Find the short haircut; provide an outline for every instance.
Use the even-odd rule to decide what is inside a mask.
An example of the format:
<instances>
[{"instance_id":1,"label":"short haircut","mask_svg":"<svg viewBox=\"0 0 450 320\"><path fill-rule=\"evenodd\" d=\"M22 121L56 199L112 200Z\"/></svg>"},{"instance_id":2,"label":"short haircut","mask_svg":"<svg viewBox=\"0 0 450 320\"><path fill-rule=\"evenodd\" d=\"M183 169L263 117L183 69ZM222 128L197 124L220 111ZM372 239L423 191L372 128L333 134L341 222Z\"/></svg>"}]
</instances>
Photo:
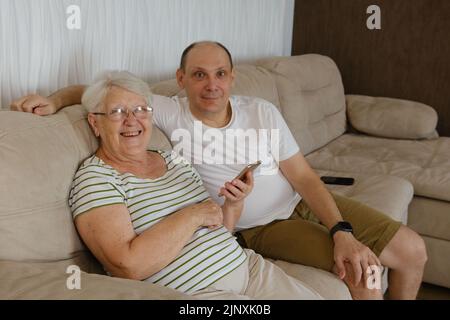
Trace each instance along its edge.
<instances>
[{"instance_id":1,"label":"short haircut","mask_svg":"<svg viewBox=\"0 0 450 320\"><path fill-rule=\"evenodd\" d=\"M195 47L198 45L205 44L212 44L217 46L223 49L226 53L229 59L230 65L231 65L231 69L233 69L233 64L232 57L229 51L224 45L219 42L213 41L202 41L198 42L195 42L191 44L186 48L184 50L181 57L180 65L180 69L184 71L185 71L187 57L189 52Z\"/></svg>"},{"instance_id":2,"label":"short haircut","mask_svg":"<svg viewBox=\"0 0 450 320\"><path fill-rule=\"evenodd\" d=\"M82 104L88 112L96 112L100 111L101 106L109 91L114 86L121 88L142 96L146 99L146 103L150 105L152 95L148 84L131 73L126 71L109 71L99 74L93 84L86 89L82 97Z\"/></svg>"}]
</instances>

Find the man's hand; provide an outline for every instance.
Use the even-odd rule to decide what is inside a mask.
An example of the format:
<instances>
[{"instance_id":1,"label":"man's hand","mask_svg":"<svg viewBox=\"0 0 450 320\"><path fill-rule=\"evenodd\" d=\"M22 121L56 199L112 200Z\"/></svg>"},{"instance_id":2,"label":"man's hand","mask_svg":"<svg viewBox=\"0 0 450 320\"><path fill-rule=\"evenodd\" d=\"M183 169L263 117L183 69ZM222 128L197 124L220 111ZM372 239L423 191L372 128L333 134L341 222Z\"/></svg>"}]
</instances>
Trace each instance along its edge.
<instances>
[{"instance_id":1,"label":"man's hand","mask_svg":"<svg viewBox=\"0 0 450 320\"><path fill-rule=\"evenodd\" d=\"M235 226L241 215L244 205L244 200L251 192L253 188L254 179L253 178L253 173L249 171L246 174L243 179L244 181L235 178L232 182L226 182L224 186L220 190L219 196L225 196L225 201L222 207L223 212L224 216L224 226L231 232L233 232Z\"/></svg>"},{"instance_id":2,"label":"man's hand","mask_svg":"<svg viewBox=\"0 0 450 320\"><path fill-rule=\"evenodd\" d=\"M380 260L378 258L369 248L357 240L351 233L339 231L335 233L333 237L335 242L334 253L334 258L336 265L339 278L344 279L346 275L346 271L344 264L345 262L350 264L353 270L353 278L355 282L354 285L358 285L362 278L366 279L366 272L369 266L376 265L381 266Z\"/></svg>"},{"instance_id":3,"label":"man's hand","mask_svg":"<svg viewBox=\"0 0 450 320\"><path fill-rule=\"evenodd\" d=\"M249 170L244 177L243 180L235 179L231 182L226 182L220 190L219 196L225 196L225 202L228 202L228 205L238 204L242 203L246 196L252 192L253 186L253 174Z\"/></svg>"},{"instance_id":4,"label":"man's hand","mask_svg":"<svg viewBox=\"0 0 450 320\"><path fill-rule=\"evenodd\" d=\"M57 109L55 102L51 99L35 94L29 95L21 98L11 103L11 110L18 111L33 113L39 115L49 115L55 113Z\"/></svg>"}]
</instances>

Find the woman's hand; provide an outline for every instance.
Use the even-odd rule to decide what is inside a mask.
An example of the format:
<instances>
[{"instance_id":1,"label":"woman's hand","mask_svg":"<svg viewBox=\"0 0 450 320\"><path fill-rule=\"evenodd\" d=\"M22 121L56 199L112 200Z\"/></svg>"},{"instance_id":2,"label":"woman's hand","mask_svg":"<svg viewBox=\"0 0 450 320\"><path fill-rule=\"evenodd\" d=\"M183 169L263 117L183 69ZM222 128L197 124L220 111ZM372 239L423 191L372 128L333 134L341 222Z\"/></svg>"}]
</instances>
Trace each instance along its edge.
<instances>
[{"instance_id":1,"label":"woman's hand","mask_svg":"<svg viewBox=\"0 0 450 320\"><path fill-rule=\"evenodd\" d=\"M189 214L194 214L198 219L198 227L207 227L211 229L215 228L223 224L223 216L222 209L217 203L210 199L205 201L188 207L184 209Z\"/></svg>"}]
</instances>

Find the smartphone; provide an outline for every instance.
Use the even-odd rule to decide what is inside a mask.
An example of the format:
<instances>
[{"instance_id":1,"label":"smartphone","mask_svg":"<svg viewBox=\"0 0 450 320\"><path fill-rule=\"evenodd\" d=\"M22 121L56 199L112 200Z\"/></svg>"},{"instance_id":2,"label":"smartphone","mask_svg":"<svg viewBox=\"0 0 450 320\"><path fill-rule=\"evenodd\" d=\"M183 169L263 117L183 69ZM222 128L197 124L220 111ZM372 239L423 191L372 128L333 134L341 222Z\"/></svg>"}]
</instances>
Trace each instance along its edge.
<instances>
[{"instance_id":1,"label":"smartphone","mask_svg":"<svg viewBox=\"0 0 450 320\"><path fill-rule=\"evenodd\" d=\"M244 179L245 174L250 171L254 171L260 164L261 166L261 162L259 159L258 161L252 164L247 165L233 180L235 179L239 179L240 180Z\"/></svg>"},{"instance_id":2,"label":"smartphone","mask_svg":"<svg viewBox=\"0 0 450 320\"><path fill-rule=\"evenodd\" d=\"M353 185L354 181L354 178L342 177L324 176L323 175L320 179L326 184L345 185Z\"/></svg>"},{"instance_id":3,"label":"smartphone","mask_svg":"<svg viewBox=\"0 0 450 320\"><path fill-rule=\"evenodd\" d=\"M259 159L258 161L252 164L247 165L233 180L236 179L238 179L245 182L245 180L243 180L246 173L250 171L254 171L260 164L261 166L261 162ZM222 194L218 194L219 198L220 197L224 196Z\"/></svg>"}]
</instances>

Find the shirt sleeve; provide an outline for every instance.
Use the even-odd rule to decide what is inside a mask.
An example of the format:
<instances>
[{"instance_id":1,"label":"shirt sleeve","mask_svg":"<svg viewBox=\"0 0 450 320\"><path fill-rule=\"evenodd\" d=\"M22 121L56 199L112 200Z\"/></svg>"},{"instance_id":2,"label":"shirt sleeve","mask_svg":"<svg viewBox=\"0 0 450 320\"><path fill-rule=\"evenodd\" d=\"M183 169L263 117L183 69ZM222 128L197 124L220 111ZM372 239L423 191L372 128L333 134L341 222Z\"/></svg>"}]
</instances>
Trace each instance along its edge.
<instances>
[{"instance_id":1,"label":"shirt sleeve","mask_svg":"<svg viewBox=\"0 0 450 320\"><path fill-rule=\"evenodd\" d=\"M270 110L271 128L276 130L271 132L271 142L272 144L271 149L272 153L277 161L282 161L288 159L300 151L300 149L297 143L284 119L278 109L272 104L268 102L269 107L264 110Z\"/></svg>"},{"instance_id":2,"label":"shirt sleeve","mask_svg":"<svg viewBox=\"0 0 450 320\"><path fill-rule=\"evenodd\" d=\"M71 209L73 218L74 218L80 214L95 208L116 204L125 204L126 195L121 189L113 180L111 176L103 172L95 170L95 166L88 166L79 169L76 174L72 184L69 196L69 205Z\"/></svg>"},{"instance_id":3,"label":"shirt sleeve","mask_svg":"<svg viewBox=\"0 0 450 320\"><path fill-rule=\"evenodd\" d=\"M203 182L201 177L197 171L187 159L178 154L175 150L171 150L170 153L171 161L177 165L179 165L186 166L191 172L193 177L199 185L203 185Z\"/></svg>"},{"instance_id":4,"label":"shirt sleeve","mask_svg":"<svg viewBox=\"0 0 450 320\"><path fill-rule=\"evenodd\" d=\"M153 122L160 130L164 132L166 136L170 139L172 132L169 132L171 127L171 123L181 111L181 108L176 97L171 98L169 97L158 95L152 95L151 103L153 108Z\"/></svg>"}]
</instances>

